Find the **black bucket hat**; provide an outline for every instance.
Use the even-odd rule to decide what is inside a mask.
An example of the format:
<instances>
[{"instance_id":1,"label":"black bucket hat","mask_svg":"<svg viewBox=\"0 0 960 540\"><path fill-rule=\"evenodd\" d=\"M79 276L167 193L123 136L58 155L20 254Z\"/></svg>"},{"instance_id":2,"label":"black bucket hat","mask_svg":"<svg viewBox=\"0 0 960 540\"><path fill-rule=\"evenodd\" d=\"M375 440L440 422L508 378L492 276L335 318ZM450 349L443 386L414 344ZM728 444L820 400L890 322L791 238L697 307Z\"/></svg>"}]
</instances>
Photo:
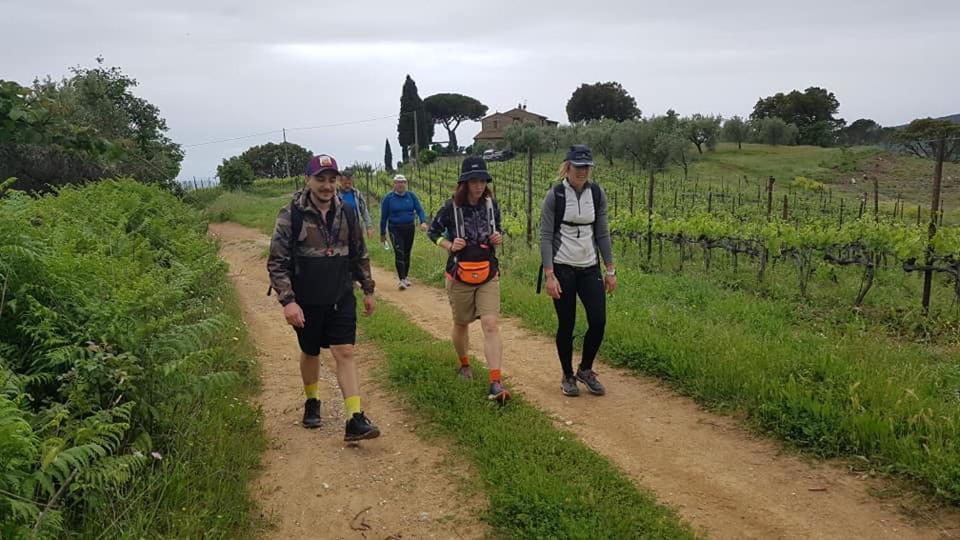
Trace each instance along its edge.
<instances>
[{"instance_id":1,"label":"black bucket hat","mask_svg":"<svg viewBox=\"0 0 960 540\"><path fill-rule=\"evenodd\" d=\"M572 145L566 155L565 160L570 162L572 165L580 167L589 166L593 166L594 164L591 151L587 145Z\"/></svg>"},{"instance_id":2,"label":"black bucket hat","mask_svg":"<svg viewBox=\"0 0 960 540\"><path fill-rule=\"evenodd\" d=\"M485 161L480 156L469 156L462 161L461 173L458 180L458 184L474 179L482 179L491 182L492 178L487 170Z\"/></svg>"}]
</instances>

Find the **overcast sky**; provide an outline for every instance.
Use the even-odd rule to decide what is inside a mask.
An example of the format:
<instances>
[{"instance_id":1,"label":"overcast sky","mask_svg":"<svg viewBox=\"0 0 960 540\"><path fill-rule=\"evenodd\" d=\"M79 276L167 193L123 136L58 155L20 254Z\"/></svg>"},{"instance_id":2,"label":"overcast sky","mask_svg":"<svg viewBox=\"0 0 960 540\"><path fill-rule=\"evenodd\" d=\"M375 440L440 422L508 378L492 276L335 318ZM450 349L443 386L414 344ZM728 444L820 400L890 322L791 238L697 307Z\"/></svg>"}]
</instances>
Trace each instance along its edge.
<instances>
[{"instance_id":1,"label":"overcast sky","mask_svg":"<svg viewBox=\"0 0 960 540\"><path fill-rule=\"evenodd\" d=\"M240 153L251 145L280 140L280 133L203 146L192 144L288 128L289 139L317 153L331 153L345 164L356 160L382 163L384 140L390 138L396 160L399 155L395 118L318 129L289 131L293 128L345 123L396 115L405 74L415 78L422 98L443 91L471 95L495 110L505 111L525 100L529 110L566 123L565 103L582 82L620 81L646 116L672 108L684 115L696 112L746 116L759 97L815 85L834 91L841 104L840 115L850 121L866 116L886 125L899 125L917 117L960 114L960 0L874 1L622 1L347 2L243 2L163 0L152 7L129 1L0 1L0 78L28 84L37 76L66 76L69 65L92 65L99 54L141 83L136 92L160 108L170 127L169 136L187 152L180 178L213 176L220 159ZM457 130L461 144L470 144L479 127L475 122ZM436 139L447 138L439 125Z\"/></svg>"}]
</instances>

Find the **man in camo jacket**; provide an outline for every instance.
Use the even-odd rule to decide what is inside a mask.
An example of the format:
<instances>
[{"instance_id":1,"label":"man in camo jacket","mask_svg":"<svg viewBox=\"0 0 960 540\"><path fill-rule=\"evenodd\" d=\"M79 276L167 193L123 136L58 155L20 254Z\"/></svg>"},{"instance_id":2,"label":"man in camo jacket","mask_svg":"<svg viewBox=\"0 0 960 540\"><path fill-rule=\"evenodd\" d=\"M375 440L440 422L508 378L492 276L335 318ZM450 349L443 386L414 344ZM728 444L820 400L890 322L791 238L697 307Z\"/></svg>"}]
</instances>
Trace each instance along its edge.
<instances>
[{"instance_id":1,"label":"man in camo jacket","mask_svg":"<svg viewBox=\"0 0 960 540\"><path fill-rule=\"evenodd\" d=\"M360 282L363 290L365 314L370 315L375 307L373 282L362 230L355 213L335 194L340 173L335 159L327 155L317 155L308 162L305 172L306 184L279 213L271 242L267 265L272 290L276 291L287 321L296 331L301 352L300 367L306 397L303 421L304 428L320 427L319 374L320 348L328 348L336 362L337 376L343 396L347 415L344 440L351 441L376 438L380 433L361 410L357 369L353 354L356 334L356 298L353 292L353 280Z\"/></svg>"}]
</instances>

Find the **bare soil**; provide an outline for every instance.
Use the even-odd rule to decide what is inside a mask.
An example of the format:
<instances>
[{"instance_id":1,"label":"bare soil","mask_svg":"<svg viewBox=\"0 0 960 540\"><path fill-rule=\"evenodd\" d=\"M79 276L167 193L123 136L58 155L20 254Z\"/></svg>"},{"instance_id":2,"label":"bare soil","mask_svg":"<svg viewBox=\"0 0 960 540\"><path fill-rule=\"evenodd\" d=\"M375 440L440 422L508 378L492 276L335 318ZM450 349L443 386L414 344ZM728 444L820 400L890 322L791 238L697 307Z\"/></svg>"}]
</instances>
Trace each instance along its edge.
<instances>
[{"instance_id":1,"label":"bare soil","mask_svg":"<svg viewBox=\"0 0 960 540\"><path fill-rule=\"evenodd\" d=\"M274 527L263 535L272 538L350 539L479 538L489 536L489 527L478 519L487 501L475 488L474 476L462 459L449 453L442 441L426 441L417 434L418 421L401 407L397 399L380 389L371 375L383 358L371 346L359 346L356 352L360 368L364 408L383 433L380 438L351 445L344 442L344 409L330 353L322 353L321 392L323 425L316 431L301 428L303 398L295 333L286 323L276 299L265 295L268 283L263 255L266 236L235 224L211 224L210 231L221 243L221 256L230 266L230 276L235 286L250 335L255 344L262 376L262 390L255 401L263 410L265 429L272 443L262 458L262 471L251 490Z\"/></svg>"}]
</instances>

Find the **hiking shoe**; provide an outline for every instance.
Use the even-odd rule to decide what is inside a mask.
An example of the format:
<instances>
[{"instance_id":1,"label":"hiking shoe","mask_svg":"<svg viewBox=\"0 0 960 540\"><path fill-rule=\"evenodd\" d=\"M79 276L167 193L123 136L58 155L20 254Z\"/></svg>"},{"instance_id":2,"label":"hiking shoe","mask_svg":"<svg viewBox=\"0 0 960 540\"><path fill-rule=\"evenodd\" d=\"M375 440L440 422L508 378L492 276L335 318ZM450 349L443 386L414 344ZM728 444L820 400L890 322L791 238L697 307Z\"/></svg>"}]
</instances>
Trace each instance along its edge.
<instances>
[{"instance_id":1,"label":"hiking shoe","mask_svg":"<svg viewBox=\"0 0 960 540\"><path fill-rule=\"evenodd\" d=\"M511 396L510 392L504 387L500 381L491 382L488 396L488 400L496 401L503 404L510 400Z\"/></svg>"},{"instance_id":2,"label":"hiking shoe","mask_svg":"<svg viewBox=\"0 0 960 540\"><path fill-rule=\"evenodd\" d=\"M304 408L304 414L302 422L303 427L311 429L320 427L321 423L320 410L320 401L315 398L310 398L305 401Z\"/></svg>"},{"instance_id":3,"label":"hiking shoe","mask_svg":"<svg viewBox=\"0 0 960 540\"><path fill-rule=\"evenodd\" d=\"M412 284L409 278L405 278L402 280L406 287L408 288L412 286Z\"/></svg>"},{"instance_id":4,"label":"hiking shoe","mask_svg":"<svg viewBox=\"0 0 960 540\"><path fill-rule=\"evenodd\" d=\"M586 385L590 393L596 395L605 395L605 388L598 380L595 372L591 369L586 370L578 370L576 374L576 379Z\"/></svg>"},{"instance_id":5,"label":"hiking shoe","mask_svg":"<svg viewBox=\"0 0 960 540\"><path fill-rule=\"evenodd\" d=\"M346 442L377 438L380 434L379 430L366 416L362 411L358 413L354 413L352 417L346 422L344 439Z\"/></svg>"},{"instance_id":6,"label":"hiking shoe","mask_svg":"<svg viewBox=\"0 0 960 540\"><path fill-rule=\"evenodd\" d=\"M405 290L408 286L405 279L400 279L399 282L399 289L401 290Z\"/></svg>"},{"instance_id":7,"label":"hiking shoe","mask_svg":"<svg viewBox=\"0 0 960 540\"><path fill-rule=\"evenodd\" d=\"M472 369L470 365L462 366L458 369L458 375L461 379L469 381L473 379Z\"/></svg>"},{"instance_id":8,"label":"hiking shoe","mask_svg":"<svg viewBox=\"0 0 960 540\"><path fill-rule=\"evenodd\" d=\"M577 384L577 380L572 376L570 377L564 377L561 382L561 389L562 393L566 396L574 397L579 396L580 392Z\"/></svg>"}]
</instances>

